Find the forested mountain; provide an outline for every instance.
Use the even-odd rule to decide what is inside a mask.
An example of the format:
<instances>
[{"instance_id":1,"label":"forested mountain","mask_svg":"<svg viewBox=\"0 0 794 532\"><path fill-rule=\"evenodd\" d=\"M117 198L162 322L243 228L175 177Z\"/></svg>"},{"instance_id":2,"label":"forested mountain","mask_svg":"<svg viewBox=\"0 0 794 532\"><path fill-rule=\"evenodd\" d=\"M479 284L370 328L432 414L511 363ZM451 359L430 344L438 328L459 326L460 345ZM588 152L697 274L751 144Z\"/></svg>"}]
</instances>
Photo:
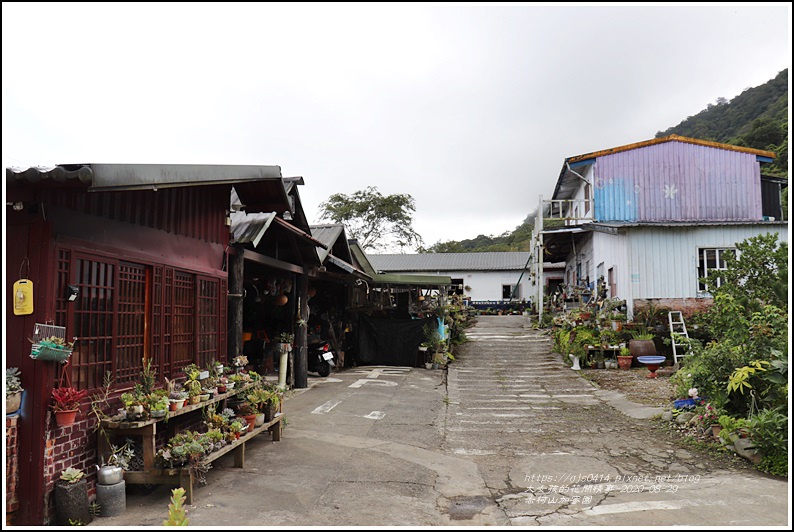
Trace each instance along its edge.
<instances>
[{"instance_id":1,"label":"forested mountain","mask_svg":"<svg viewBox=\"0 0 794 532\"><path fill-rule=\"evenodd\" d=\"M763 85L747 89L730 101L720 97L701 112L666 130L657 132L656 138L675 134L688 137L772 151L777 155L773 163L765 166L763 170L765 174L787 177L788 159L788 68ZM528 251L534 223L534 214L529 214L521 225L498 236L479 235L475 238L458 241L439 242L427 248L420 248L419 252L475 252L498 251ZM787 212L787 189L785 189L784 208Z\"/></svg>"},{"instance_id":2,"label":"forested mountain","mask_svg":"<svg viewBox=\"0 0 794 532\"><path fill-rule=\"evenodd\" d=\"M656 134L656 138L675 134L688 137L773 151L777 154L775 162L764 168L765 173L787 176L788 144L788 69L784 69L773 79L763 85L746 90L728 102L724 97L717 98L715 104L709 104L706 109L675 126Z\"/></svg>"}]
</instances>

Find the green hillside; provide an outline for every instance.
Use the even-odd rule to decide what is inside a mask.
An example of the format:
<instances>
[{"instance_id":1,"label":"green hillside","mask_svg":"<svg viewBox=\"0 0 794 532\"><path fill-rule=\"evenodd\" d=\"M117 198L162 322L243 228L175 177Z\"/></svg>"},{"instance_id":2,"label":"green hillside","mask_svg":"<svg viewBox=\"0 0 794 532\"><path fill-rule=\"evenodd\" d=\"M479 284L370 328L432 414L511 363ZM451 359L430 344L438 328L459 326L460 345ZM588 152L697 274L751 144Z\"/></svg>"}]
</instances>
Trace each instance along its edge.
<instances>
[{"instance_id":1,"label":"green hillside","mask_svg":"<svg viewBox=\"0 0 794 532\"><path fill-rule=\"evenodd\" d=\"M677 125L656 134L657 138L674 134L694 138L772 151L776 153L775 162L764 167L765 174L787 177L788 159L788 70L786 69L764 85L748 89L729 101L721 97L698 114L687 118ZM475 238L458 241L439 242L427 248L420 248L419 252L481 252L504 251L528 251L534 223L531 213L520 226L497 236L480 235ZM787 212L787 188L782 208Z\"/></svg>"},{"instance_id":2,"label":"green hillside","mask_svg":"<svg viewBox=\"0 0 794 532\"><path fill-rule=\"evenodd\" d=\"M765 173L787 176L788 152L788 70L784 69L773 79L763 85L745 90L729 102L723 98L717 98L716 104L709 104L706 109L694 116L689 117L677 125L656 134L656 138L675 134L683 136L773 151L778 155L774 163L765 167Z\"/></svg>"}]
</instances>

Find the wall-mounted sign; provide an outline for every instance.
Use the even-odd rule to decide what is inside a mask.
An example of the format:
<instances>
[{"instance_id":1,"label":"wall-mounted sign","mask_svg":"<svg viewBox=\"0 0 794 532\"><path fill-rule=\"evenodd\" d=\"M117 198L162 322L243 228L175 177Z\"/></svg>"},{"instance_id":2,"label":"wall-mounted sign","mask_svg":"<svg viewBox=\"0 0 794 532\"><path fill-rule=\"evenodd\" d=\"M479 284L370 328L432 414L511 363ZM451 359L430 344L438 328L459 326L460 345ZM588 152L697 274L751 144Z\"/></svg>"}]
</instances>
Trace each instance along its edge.
<instances>
[{"instance_id":1,"label":"wall-mounted sign","mask_svg":"<svg viewBox=\"0 0 794 532\"><path fill-rule=\"evenodd\" d=\"M33 296L33 281L26 279L20 279L14 283L13 287L14 301L14 315L28 315L34 313Z\"/></svg>"}]
</instances>

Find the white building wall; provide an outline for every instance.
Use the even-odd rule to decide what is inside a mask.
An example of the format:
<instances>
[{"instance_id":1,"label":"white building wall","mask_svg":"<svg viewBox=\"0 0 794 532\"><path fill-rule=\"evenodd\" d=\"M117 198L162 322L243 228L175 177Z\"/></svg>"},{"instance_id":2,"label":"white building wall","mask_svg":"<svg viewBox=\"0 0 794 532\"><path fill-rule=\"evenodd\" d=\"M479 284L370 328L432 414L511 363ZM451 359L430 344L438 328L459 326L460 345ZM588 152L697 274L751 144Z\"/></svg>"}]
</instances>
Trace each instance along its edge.
<instances>
[{"instance_id":1,"label":"white building wall","mask_svg":"<svg viewBox=\"0 0 794 532\"><path fill-rule=\"evenodd\" d=\"M580 201L572 201L566 213L567 216L580 218L589 217L593 217L594 213L592 208L586 213L582 210L584 205L583 201L585 198L585 181L579 180L579 186L571 200L582 200ZM572 168L571 170L582 176L590 185L591 199L592 201L593 188L592 186L595 163L577 168ZM571 225L577 225L581 222L574 221Z\"/></svg>"},{"instance_id":2,"label":"white building wall","mask_svg":"<svg viewBox=\"0 0 794 532\"><path fill-rule=\"evenodd\" d=\"M463 284L472 288L468 291L464 290L464 296L469 297L474 301L502 301L502 285L514 285L521 279L518 300L524 299L528 300L533 293L530 277L530 270L524 271L523 276L521 270L506 270L504 271L474 271L400 272L405 274L444 275L456 279L463 279Z\"/></svg>"},{"instance_id":3,"label":"white building wall","mask_svg":"<svg viewBox=\"0 0 794 532\"><path fill-rule=\"evenodd\" d=\"M626 235L611 235L594 231L593 236L593 256L595 281L597 281L598 265L603 263L603 270L604 280L608 283L608 272L610 268L614 268L616 284L616 295L610 292L608 296L623 299L630 297L630 268L628 258L628 239Z\"/></svg>"},{"instance_id":4,"label":"white building wall","mask_svg":"<svg viewBox=\"0 0 794 532\"><path fill-rule=\"evenodd\" d=\"M778 232L780 241L787 241L787 226L740 225L726 226L670 227L651 228L641 227L628 229L628 254L631 294L633 299L660 298L691 298L698 297L698 248L729 248L748 238L771 232Z\"/></svg>"},{"instance_id":5,"label":"white building wall","mask_svg":"<svg viewBox=\"0 0 794 532\"><path fill-rule=\"evenodd\" d=\"M608 281L607 273L610 267L616 268L617 297L627 300L629 315L633 314L633 300L638 299L674 299L703 297L698 292L698 252L700 248L730 248L748 238L777 231L779 241L788 241L787 226L752 225L704 226L693 227L629 227L624 233L616 235L594 232L580 242L575 254L566 259L566 272L575 272L577 259L582 262L582 277L589 275L594 287L597 281L598 265L603 264L604 278ZM584 269L589 260L590 270Z\"/></svg>"}]
</instances>

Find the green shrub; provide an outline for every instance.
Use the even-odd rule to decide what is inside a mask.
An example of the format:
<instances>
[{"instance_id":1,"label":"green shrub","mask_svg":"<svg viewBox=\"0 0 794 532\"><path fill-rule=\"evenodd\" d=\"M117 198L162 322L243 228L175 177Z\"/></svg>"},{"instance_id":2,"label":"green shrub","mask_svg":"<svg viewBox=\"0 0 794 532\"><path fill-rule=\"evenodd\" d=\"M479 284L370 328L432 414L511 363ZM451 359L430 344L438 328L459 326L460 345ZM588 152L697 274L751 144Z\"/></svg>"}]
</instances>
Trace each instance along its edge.
<instances>
[{"instance_id":1,"label":"green shrub","mask_svg":"<svg viewBox=\"0 0 794 532\"><path fill-rule=\"evenodd\" d=\"M748 426L751 438L756 447L766 460L759 464L759 469L763 466L767 472L778 475L787 474L788 468L787 460L788 440L788 416L780 411L768 409L763 409L749 419Z\"/></svg>"}]
</instances>

